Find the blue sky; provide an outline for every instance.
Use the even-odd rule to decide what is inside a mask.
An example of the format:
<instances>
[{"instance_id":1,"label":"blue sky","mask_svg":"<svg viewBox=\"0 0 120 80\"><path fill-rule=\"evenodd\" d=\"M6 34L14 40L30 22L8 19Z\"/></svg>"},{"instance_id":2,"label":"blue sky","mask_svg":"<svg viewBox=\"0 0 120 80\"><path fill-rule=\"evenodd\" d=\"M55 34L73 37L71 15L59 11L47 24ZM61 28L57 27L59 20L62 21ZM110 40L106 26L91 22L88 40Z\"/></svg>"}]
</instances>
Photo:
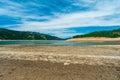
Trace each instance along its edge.
<instances>
[{"instance_id":1,"label":"blue sky","mask_svg":"<svg viewBox=\"0 0 120 80\"><path fill-rule=\"evenodd\" d=\"M95 31L106 30L110 30L120 28L120 0L0 0L0 28L4 28L16 30L25 31L34 31L48 34L53 35L64 38L70 37L74 35L81 34L83 34Z\"/></svg>"}]
</instances>

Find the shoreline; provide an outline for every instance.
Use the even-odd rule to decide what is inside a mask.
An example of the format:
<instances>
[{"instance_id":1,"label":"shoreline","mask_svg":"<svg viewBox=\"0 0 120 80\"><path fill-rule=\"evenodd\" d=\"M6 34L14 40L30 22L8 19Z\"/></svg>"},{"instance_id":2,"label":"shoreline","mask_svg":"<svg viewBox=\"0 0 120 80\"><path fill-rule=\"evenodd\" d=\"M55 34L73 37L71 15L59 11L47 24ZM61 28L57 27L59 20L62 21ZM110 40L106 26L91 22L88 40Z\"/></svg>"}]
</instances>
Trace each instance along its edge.
<instances>
[{"instance_id":1,"label":"shoreline","mask_svg":"<svg viewBox=\"0 0 120 80\"><path fill-rule=\"evenodd\" d=\"M1 41L47 41L45 40L0 40ZM59 41L57 40L49 40L52 41ZM61 39L60 41L62 41Z\"/></svg>"},{"instance_id":2,"label":"shoreline","mask_svg":"<svg viewBox=\"0 0 120 80\"><path fill-rule=\"evenodd\" d=\"M71 42L119 42L120 44L120 38L112 38L100 37L86 37L82 38L75 38L66 40L66 41Z\"/></svg>"}]
</instances>

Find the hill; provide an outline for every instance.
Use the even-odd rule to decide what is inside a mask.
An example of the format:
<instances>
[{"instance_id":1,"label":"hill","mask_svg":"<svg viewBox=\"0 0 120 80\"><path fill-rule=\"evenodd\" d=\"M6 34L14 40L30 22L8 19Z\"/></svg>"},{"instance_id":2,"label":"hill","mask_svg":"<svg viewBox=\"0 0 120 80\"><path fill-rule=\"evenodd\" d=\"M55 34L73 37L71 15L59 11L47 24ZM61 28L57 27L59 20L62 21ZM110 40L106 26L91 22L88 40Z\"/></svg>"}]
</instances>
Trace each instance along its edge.
<instances>
[{"instance_id":1,"label":"hill","mask_svg":"<svg viewBox=\"0 0 120 80\"><path fill-rule=\"evenodd\" d=\"M53 36L51 36L49 35L36 32L22 31L17 31L11 30L0 28L0 39L3 40L62 40L60 38Z\"/></svg>"},{"instance_id":2,"label":"hill","mask_svg":"<svg viewBox=\"0 0 120 80\"><path fill-rule=\"evenodd\" d=\"M78 38L91 37L101 37L112 38L116 38L120 37L120 29L115 29L117 30L106 31L102 31L89 33L88 34L80 35L73 36L73 38Z\"/></svg>"}]
</instances>

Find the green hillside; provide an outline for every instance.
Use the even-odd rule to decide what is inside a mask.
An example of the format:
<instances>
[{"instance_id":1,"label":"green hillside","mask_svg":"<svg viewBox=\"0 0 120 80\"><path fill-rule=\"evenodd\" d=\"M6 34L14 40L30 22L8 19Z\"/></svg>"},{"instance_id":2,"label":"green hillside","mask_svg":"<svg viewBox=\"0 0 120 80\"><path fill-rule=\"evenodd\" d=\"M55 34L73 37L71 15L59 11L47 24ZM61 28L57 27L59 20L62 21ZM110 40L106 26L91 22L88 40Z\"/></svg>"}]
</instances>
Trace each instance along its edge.
<instances>
[{"instance_id":1,"label":"green hillside","mask_svg":"<svg viewBox=\"0 0 120 80\"><path fill-rule=\"evenodd\" d=\"M114 38L120 37L120 29L115 29L117 30L106 31L102 31L89 33L88 34L80 35L73 36L73 38L77 38L90 37L101 37Z\"/></svg>"},{"instance_id":2,"label":"green hillside","mask_svg":"<svg viewBox=\"0 0 120 80\"><path fill-rule=\"evenodd\" d=\"M35 32L21 31L17 31L11 30L0 28L0 39L3 40L59 40L61 39L57 37L44 34Z\"/></svg>"}]
</instances>

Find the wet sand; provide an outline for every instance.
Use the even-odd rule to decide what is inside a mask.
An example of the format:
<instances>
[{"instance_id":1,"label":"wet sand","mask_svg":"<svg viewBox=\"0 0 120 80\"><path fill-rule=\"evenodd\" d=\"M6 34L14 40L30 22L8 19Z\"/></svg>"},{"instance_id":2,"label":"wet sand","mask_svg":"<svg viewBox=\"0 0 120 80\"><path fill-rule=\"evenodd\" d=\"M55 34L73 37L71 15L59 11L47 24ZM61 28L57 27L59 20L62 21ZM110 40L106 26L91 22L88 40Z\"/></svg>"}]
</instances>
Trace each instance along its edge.
<instances>
[{"instance_id":1,"label":"wet sand","mask_svg":"<svg viewBox=\"0 0 120 80\"><path fill-rule=\"evenodd\" d=\"M24 46L26 45L20 46L21 45L18 45L14 46L0 46L0 80L120 80L120 46L95 46L91 47L69 46Z\"/></svg>"}]
</instances>

